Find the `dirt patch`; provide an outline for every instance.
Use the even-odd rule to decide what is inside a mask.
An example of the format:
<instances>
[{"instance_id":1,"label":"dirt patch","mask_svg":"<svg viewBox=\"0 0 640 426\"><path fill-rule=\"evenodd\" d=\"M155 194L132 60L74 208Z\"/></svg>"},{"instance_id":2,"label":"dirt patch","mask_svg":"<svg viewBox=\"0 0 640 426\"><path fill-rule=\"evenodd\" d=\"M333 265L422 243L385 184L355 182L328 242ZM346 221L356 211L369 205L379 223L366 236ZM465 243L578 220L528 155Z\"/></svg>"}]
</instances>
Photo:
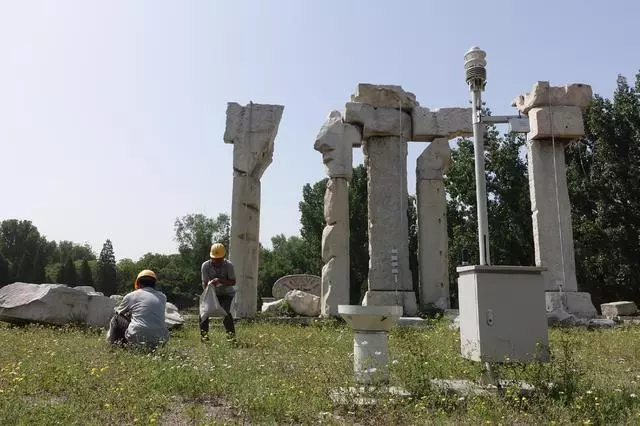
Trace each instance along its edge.
<instances>
[{"instance_id":1,"label":"dirt patch","mask_svg":"<svg viewBox=\"0 0 640 426\"><path fill-rule=\"evenodd\" d=\"M234 410L230 404L221 398L214 396L204 396L195 398L177 398L169 404L167 408L160 417L159 424L163 426L183 426L213 422L216 424L239 425L251 425L241 414L238 410Z\"/></svg>"}]
</instances>

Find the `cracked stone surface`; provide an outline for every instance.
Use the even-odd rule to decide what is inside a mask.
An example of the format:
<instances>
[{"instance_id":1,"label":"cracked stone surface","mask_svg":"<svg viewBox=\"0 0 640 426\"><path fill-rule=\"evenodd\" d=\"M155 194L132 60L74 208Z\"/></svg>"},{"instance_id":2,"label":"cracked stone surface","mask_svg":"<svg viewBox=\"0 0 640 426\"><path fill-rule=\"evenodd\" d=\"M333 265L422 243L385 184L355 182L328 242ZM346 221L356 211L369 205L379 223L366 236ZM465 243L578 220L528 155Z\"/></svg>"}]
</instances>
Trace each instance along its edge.
<instances>
[{"instance_id":1,"label":"cracked stone surface","mask_svg":"<svg viewBox=\"0 0 640 426\"><path fill-rule=\"evenodd\" d=\"M231 311L235 317L252 317L257 311L257 291L259 251L260 204L260 179L272 161L275 139L284 108L280 105L256 104L251 103L245 107L235 103L228 103L226 115L226 127L224 135L224 142L234 144L233 165L234 170L229 251L229 260L233 263L237 281L236 292Z\"/></svg>"}]
</instances>

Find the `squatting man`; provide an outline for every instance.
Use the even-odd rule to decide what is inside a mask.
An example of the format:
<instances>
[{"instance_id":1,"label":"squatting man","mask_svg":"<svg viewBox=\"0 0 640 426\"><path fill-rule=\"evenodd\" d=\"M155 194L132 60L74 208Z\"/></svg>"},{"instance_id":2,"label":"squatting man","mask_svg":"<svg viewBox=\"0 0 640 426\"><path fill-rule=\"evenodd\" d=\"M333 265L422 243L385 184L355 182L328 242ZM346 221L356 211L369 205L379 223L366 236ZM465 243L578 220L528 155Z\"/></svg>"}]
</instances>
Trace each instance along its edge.
<instances>
[{"instance_id":1,"label":"squatting man","mask_svg":"<svg viewBox=\"0 0 640 426\"><path fill-rule=\"evenodd\" d=\"M110 325L107 335L107 342L120 345L129 344L136 344L154 348L168 341L169 333L165 321L165 308L167 299L165 294L155 288L157 280L155 273L150 270L143 270L138 275L134 283L134 291L126 294L120 302L114 309L114 314L110 321Z\"/></svg>"},{"instance_id":2,"label":"squatting man","mask_svg":"<svg viewBox=\"0 0 640 426\"><path fill-rule=\"evenodd\" d=\"M235 331L234 322L231 312L231 306L235 293L235 287L236 279L233 266L229 260L225 259L226 251L224 245L220 243L216 243L211 246L210 253L210 259L204 262L201 267L202 290L206 290L208 285L213 285L215 289L215 293L222 308L226 313L223 320L223 324L228 337L231 341L235 339ZM208 341L209 323L209 316L205 317L199 317L199 321L201 336L201 341Z\"/></svg>"}]
</instances>

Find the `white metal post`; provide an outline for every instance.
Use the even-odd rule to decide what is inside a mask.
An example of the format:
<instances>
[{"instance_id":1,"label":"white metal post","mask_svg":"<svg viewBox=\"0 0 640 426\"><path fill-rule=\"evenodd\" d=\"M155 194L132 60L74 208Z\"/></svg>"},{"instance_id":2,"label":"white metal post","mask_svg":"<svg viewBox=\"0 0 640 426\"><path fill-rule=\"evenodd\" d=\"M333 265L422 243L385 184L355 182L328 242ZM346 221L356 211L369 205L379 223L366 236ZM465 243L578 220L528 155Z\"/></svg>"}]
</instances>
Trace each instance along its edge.
<instances>
[{"instance_id":1,"label":"white metal post","mask_svg":"<svg viewBox=\"0 0 640 426\"><path fill-rule=\"evenodd\" d=\"M486 53L477 47L473 47L465 56L465 76L470 88L472 96L472 118L474 138L475 172L478 227L479 261L479 265L490 265L489 234L487 208L486 181L484 162L484 143L483 139L485 127L481 120L481 107L482 109L481 93L484 89L486 82Z\"/></svg>"}]
</instances>

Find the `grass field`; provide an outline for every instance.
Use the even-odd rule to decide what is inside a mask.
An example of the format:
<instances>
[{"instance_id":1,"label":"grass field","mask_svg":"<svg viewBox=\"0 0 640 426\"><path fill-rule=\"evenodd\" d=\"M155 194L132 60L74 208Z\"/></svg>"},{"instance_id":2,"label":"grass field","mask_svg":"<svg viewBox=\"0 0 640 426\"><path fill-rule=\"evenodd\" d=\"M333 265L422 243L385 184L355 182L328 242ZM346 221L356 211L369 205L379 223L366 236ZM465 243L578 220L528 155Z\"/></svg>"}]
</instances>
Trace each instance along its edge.
<instances>
[{"instance_id":1,"label":"grass field","mask_svg":"<svg viewBox=\"0 0 640 426\"><path fill-rule=\"evenodd\" d=\"M336 406L327 396L332 389L352 385L352 331L346 326L332 322L308 326L281 325L261 323L238 323L238 343L234 346L224 341L221 324L213 322L211 343L200 344L196 322L189 322L184 329L172 333L172 341L152 354L107 347L102 333L75 328L55 328L40 326L16 327L0 324L0 424L63 424L158 424L175 425L198 424L626 424L640 424L640 404L636 395L640 395L640 327L632 326L599 331L553 329L550 334L553 362L541 365L515 366L498 370L501 377L523 380L538 386L539 392L523 397L509 389L497 395L472 397L450 396L431 388L430 378L479 379L481 366L459 357L458 333L448 329L446 321L435 321L429 329L395 329L390 333L391 384L405 388L413 396L400 400L383 400L376 407ZM553 381L554 387L541 386Z\"/></svg>"}]
</instances>

